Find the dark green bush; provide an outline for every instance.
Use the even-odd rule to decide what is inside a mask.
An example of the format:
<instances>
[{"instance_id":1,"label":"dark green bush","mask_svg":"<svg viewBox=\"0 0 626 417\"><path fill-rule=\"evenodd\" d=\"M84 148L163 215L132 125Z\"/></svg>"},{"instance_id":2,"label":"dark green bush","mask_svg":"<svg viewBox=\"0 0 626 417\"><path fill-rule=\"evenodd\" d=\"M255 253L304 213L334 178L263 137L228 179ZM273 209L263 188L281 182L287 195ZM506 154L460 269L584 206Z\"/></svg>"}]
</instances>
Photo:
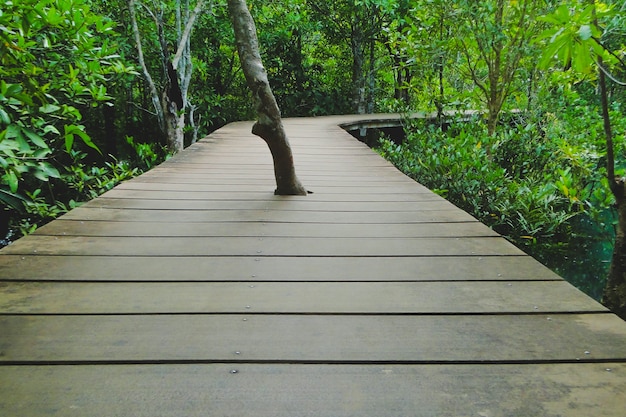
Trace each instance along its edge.
<instances>
[{"instance_id":1,"label":"dark green bush","mask_svg":"<svg viewBox=\"0 0 626 417\"><path fill-rule=\"evenodd\" d=\"M382 139L378 151L405 173L468 212L559 273L596 298L600 297L610 252L615 218L611 207L613 199L604 176L601 138L581 130L583 125L595 127L598 121L593 109L576 109L558 118L550 112L536 117L518 114L518 124L504 126L493 136L489 136L483 124L478 120L450 124L442 129L424 121L407 121L406 140L400 144Z\"/></svg>"}]
</instances>

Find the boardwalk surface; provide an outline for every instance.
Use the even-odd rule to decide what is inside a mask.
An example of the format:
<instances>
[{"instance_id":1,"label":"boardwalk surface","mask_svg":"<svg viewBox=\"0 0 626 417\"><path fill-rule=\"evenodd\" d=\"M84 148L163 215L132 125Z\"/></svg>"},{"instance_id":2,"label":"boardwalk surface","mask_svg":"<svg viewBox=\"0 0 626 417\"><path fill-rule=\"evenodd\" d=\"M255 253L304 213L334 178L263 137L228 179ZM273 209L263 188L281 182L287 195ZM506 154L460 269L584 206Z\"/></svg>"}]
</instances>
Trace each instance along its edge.
<instances>
[{"instance_id":1,"label":"boardwalk surface","mask_svg":"<svg viewBox=\"0 0 626 417\"><path fill-rule=\"evenodd\" d=\"M286 120L300 178L314 194L304 197L275 197L270 155L262 141L249 134L250 123L230 124L152 171L113 190L0 251L0 417L73 416L175 417L196 416L271 417L340 416L619 417L626 415L626 324L461 210L412 181L337 126L349 117Z\"/></svg>"}]
</instances>

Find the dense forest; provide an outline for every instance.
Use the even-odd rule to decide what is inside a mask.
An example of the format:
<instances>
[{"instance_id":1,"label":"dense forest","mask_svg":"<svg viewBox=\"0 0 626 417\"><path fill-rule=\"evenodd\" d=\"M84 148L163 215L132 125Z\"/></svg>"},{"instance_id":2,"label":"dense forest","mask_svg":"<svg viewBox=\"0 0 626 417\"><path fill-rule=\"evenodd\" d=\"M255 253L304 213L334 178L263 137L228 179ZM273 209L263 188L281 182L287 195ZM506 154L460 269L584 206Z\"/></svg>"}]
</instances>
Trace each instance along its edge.
<instances>
[{"instance_id":1,"label":"dense forest","mask_svg":"<svg viewBox=\"0 0 626 417\"><path fill-rule=\"evenodd\" d=\"M622 297L612 307L626 309L626 248L619 224L626 221L625 155L626 115L626 2L583 0L336 0L248 0L248 4L256 22L264 65L284 117L355 113L424 112L433 116L423 120L406 119L404 139L381 137L376 150L409 175L471 213L599 300L605 287ZM8 0L0 8L0 236L5 244L77 205L146 170L230 121L255 118L224 0Z\"/></svg>"}]
</instances>

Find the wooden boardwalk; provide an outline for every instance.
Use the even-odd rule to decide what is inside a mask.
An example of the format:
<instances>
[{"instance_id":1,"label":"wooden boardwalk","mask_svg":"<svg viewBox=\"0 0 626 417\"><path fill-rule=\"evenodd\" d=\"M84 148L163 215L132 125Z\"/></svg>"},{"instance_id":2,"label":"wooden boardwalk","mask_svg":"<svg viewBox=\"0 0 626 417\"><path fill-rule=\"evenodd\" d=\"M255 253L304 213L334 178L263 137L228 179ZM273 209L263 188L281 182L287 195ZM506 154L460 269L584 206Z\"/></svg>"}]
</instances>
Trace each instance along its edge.
<instances>
[{"instance_id":1,"label":"wooden boardwalk","mask_svg":"<svg viewBox=\"0 0 626 417\"><path fill-rule=\"evenodd\" d=\"M618 417L626 416L626 324L480 223L410 179L337 126L353 116L285 120L294 150L298 174L313 194L306 197L275 197L270 155L263 141L249 134L251 123L236 123L223 128L152 171L122 185L0 251L0 417L74 416L171 417L202 416L260 417L341 416Z\"/></svg>"}]
</instances>

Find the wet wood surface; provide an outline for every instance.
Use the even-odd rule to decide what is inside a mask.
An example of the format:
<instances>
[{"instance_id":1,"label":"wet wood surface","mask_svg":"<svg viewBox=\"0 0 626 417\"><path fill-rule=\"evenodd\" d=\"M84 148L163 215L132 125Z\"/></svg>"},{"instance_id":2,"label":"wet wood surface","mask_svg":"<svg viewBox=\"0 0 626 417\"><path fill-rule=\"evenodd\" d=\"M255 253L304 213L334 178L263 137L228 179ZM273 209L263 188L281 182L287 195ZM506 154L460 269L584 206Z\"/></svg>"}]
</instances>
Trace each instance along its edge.
<instances>
[{"instance_id":1,"label":"wet wood surface","mask_svg":"<svg viewBox=\"0 0 626 417\"><path fill-rule=\"evenodd\" d=\"M304 197L275 197L271 157L264 143L250 134L250 122L226 126L150 172L121 185L0 251L0 416L330 416L532 416L623 416L626 403L626 323L470 216L402 174L337 125L359 118L347 116L286 120L300 179L314 194Z\"/></svg>"}]
</instances>

